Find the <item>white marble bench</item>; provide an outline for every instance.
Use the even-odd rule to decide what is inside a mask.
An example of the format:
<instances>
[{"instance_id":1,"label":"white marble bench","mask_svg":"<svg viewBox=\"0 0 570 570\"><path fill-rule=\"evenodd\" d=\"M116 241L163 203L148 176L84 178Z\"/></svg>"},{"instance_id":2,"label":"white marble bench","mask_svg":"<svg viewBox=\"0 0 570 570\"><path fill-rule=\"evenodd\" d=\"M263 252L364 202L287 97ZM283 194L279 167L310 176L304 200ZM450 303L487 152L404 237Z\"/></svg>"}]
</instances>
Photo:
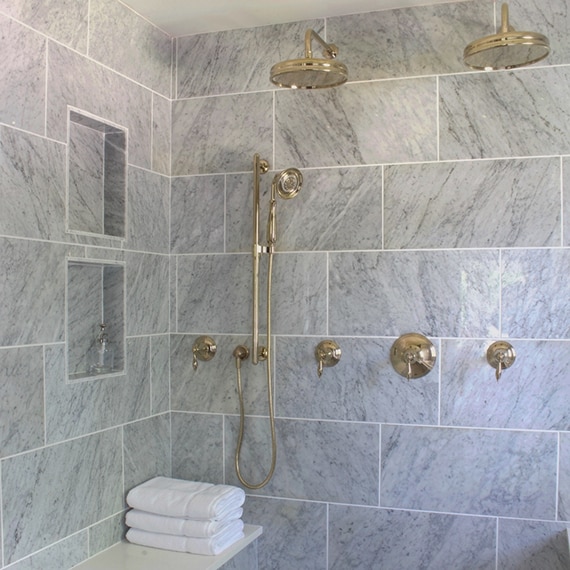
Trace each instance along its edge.
<instances>
[{"instance_id":1,"label":"white marble bench","mask_svg":"<svg viewBox=\"0 0 570 570\"><path fill-rule=\"evenodd\" d=\"M228 562L237 554L255 540L262 534L262 526L245 525L244 529L245 537L217 556L204 556L144 547L125 542L119 543L74 567L75 570L208 570L216 570Z\"/></svg>"}]
</instances>

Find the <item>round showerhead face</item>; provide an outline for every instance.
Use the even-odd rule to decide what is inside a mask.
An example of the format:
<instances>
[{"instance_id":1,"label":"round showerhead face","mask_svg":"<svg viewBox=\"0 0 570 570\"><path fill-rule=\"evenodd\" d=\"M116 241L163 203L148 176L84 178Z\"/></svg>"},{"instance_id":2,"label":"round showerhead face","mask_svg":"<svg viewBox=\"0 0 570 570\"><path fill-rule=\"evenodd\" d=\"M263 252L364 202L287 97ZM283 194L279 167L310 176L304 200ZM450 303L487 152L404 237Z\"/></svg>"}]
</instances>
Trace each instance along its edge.
<instances>
[{"instance_id":1,"label":"round showerhead face","mask_svg":"<svg viewBox=\"0 0 570 570\"><path fill-rule=\"evenodd\" d=\"M544 59L550 52L549 40L543 35L533 32L520 32L511 31L500 33L477 40L469 44L464 51L464 63L475 70L490 70L511 69L532 64Z\"/></svg>"},{"instance_id":2,"label":"round showerhead face","mask_svg":"<svg viewBox=\"0 0 570 570\"><path fill-rule=\"evenodd\" d=\"M272 68L270 74L270 78L272 82L280 87L296 89L314 89L335 87L346 82L348 78L348 71L345 65L340 62L333 59L326 59L305 58L299 59L288 60L275 64Z\"/></svg>"},{"instance_id":3,"label":"round showerhead face","mask_svg":"<svg viewBox=\"0 0 570 570\"><path fill-rule=\"evenodd\" d=\"M297 168L289 168L279 173L274 177L273 182L280 197L285 199L289 199L295 197L301 189L303 181L302 173Z\"/></svg>"}]
</instances>

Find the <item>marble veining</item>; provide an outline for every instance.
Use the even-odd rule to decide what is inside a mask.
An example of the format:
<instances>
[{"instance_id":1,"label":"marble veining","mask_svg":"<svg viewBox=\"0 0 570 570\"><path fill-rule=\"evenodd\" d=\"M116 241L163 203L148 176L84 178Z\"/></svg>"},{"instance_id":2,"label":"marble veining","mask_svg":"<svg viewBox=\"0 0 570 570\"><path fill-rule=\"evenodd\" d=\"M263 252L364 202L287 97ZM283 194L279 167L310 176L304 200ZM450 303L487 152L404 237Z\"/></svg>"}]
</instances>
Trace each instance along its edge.
<instances>
[{"instance_id":1,"label":"marble veining","mask_svg":"<svg viewBox=\"0 0 570 570\"><path fill-rule=\"evenodd\" d=\"M349 67L349 80L354 81L445 73L462 72L466 70L461 57L464 47L475 38L488 35L493 24L493 3L471 2L456 2L447 4L415 7L333 17L327 19L327 33L329 38L339 46L339 59Z\"/></svg>"},{"instance_id":2,"label":"marble veining","mask_svg":"<svg viewBox=\"0 0 570 570\"><path fill-rule=\"evenodd\" d=\"M538 159L465 162L386 166L385 170L384 193L385 245L386 249L411 248L503 247L560 246L560 162L558 158Z\"/></svg>"},{"instance_id":3,"label":"marble veining","mask_svg":"<svg viewBox=\"0 0 570 570\"><path fill-rule=\"evenodd\" d=\"M222 415L196 414L173 412L171 421L172 429L172 476L189 480L206 481L214 483L224 483L223 425L224 420Z\"/></svg>"},{"instance_id":4,"label":"marble veining","mask_svg":"<svg viewBox=\"0 0 570 570\"><path fill-rule=\"evenodd\" d=\"M559 467L560 471L559 478L558 515L558 520L570 521L570 434L566 433L560 433L560 450Z\"/></svg>"},{"instance_id":5,"label":"marble veining","mask_svg":"<svg viewBox=\"0 0 570 570\"><path fill-rule=\"evenodd\" d=\"M395 81L346 84L335 90L307 91L283 90L275 94L275 119L276 123L275 144L277 162L275 167L284 168L294 163L297 167L377 164L383 162L401 162L436 159L436 87L434 78L416 78Z\"/></svg>"},{"instance_id":6,"label":"marble veining","mask_svg":"<svg viewBox=\"0 0 570 570\"><path fill-rule=\"evenodd\" d=\"M570 87L570 70L566 67L529 68L501 73L480 73L443 76L439 80L440 114L440 159L457 159L568 154L570 150L570 105L566 96Z\"/></svg>"},{"instance_id":7,"label":"marble veining","mask_svg":"<svg viewBox=\"0 0 570 570\"><path fill-rule=\"evenodd\" d=\"M5 562L10 563L82 529L95 522L120 510L122 505L121 432L116 429L103 432L3 460L2 466L4 557ZM78 497L82 499L78 509Z\"/></svg>"},{"instance_id":8,"label":"marble veining","mask_svg":"<svg viewBox=\"0 0 570 570\"><path fill-rule=\"evenodd\" d=\"M171 75L173 40L164 32L139 16L125 5L115 0L90 0L89 37L89 56L165 96L171 96Z\"/></svg>"},{"instance_id":9,"label":"marble veining","mask_svg":"<svg viewBox=\"0 0 570 570\"><path fill-rule=\"evenodd\" d=\"M417 570L461 569L466 570L495 570L495 545L496 521L490 518L460 516L335 505L330 506L329 566L330 570L343 570L350 568Z\"/></svg>"},{"instance_id":10,"label":"marble veining","mask_svg":"<svg viewBox=\"0 0 570 570\"><path fill-rule=\"evenodd\" d=\"M326 570L327 528L327 506L320 503L261 497L248 496L244 508L244 521L262 525L265 530L258 540L259 548L259 569L270 568L274 570Z\"/></svg>"},{"instance_id":11,"label":"marble veining","mask_svg":"<svg viewBox=\"0 0 570 570\"><path fill-rule=\"evenodd\" d=\"M272 93L263 92L231 96L204 98L174 101L172 108L172 174L176 176L250 170L251 160L255 151L265 156L270 156L272 147L273 127L272 115L273 101Z\"/></svg>"},{"instance_id":12,"label":"marble veining","mask_svg":"<svg viewBox=\"0 0 570 570\"><path fill-rule=\"evenodd\" d=\"M171 171L170 164L171 138L171 131L170 126L172 101L157 94L153 92L152 105L152 170L162 174L169 175Z\"/></svg>"},{"instance_id":13,"label":"marble veining","mask_svg":"<svg viewBox=\"0 0 570 570\"><path fill-rule=\"evenodd\" d=\"M163 335L150 337L151 377L151 413L162 413L171 410L170 397L170 335L167 334Z\"/></svg>"},{"instance_id":14,"label":"marble veining","mask_svg":"<svg viewBox=\"0 0 570 570\"><path fill-rule=\"evenodd\" d=\"M44 421L43 370L43 356L41 347L26 347L24 348L7 348L0 350L0 456L5 456L35 448L44 444ZM20 421L23 416L27 418L25 422Z\"/></svg>"},{"instance_id":15,"label":"marble veining","mask_svg":"<svg viewBox=\"0 0 570 570\"><path fill-rule=\"evenodd\" d=\"M1 235L46 239L62 239L65 231L65 149L63 145L10 128L0 126L0 188L4 198L0 214L0 231Z\"/></svg>"},{"instance_id":16,"label":"marble veining","mask_svg":"<svg viewBox=\"0 0 570 570\"><path fill-rule=\"evenodd\" d=\"M0 48L5 57L0 74L0 122L43 135L45 131L45 85L46 67L45 63L46 41L44 37L6 17L0 14Z\"/></svg>"},{"instance_id":17,"label":"marble veining","mask_svg":"<svg viewBox=\"0 0 570 570\"><path fill-rule=\"evenodd\" d=\"M515 364L504 372L499 382L495 380L494 370L487 364L485 356L491 341L486 342L466 340L443 340L442 356L441 423L446 425L525 429L570 430L570 413L567 404L570 398L570 388L567 381L567 371L570 365L570 345L565 341L511 341L517 354Z\"/></svg>"},{"instance_id":18,"label":"marble veining","mask_svg":"<svg viewBox=\"0 0 570 570\"><path fill-rule=\"evenodd\" d=\"M276 420L277 439L279 452L274 477L265 487L251 493L280 497L370 505L378 505L379 426L372 424L337 422ZM244 443L242 449L242 474L249 480L261 480L265 475L270 458L267 418L247 418ZM238 484L231 459L234 453L239 417L226 417L227 424L225 437L226 471L226 481L230 484Z\"/></svg>"},{"instance_id":19,"label":"marble veining","mask_svg":"<svg viewBox=\"0 0 570 570\"><path fill-rule=\"evenodd\" d=\"M381 479L381 506L436 511L552 520L555 513L557 434L536 432L393 426L382 426ZM535 461L535 457L541 457L540 464Z\"/></svg>"},{"instance_id":20,"label":"marble veining","mask_svg":"<svg viewBox=\"0 0 570 570\"><path fill-rule=\"evenodd\" d=\"M504 336L528 338L563 339L570 338L570 303L569 289L570 285L566 276L570 268L570 251L563 249L539 249L535 250L508 250L503 253L502 286L502 332Z\"/></svg>"},{"instance_id":21,"label":"marble veining","mask_svg":"<svg viewBox=\"0 0 570 570\"><path fill-rule=\"evenodd\" d=\"M329 288L329 332L339 335L354 334L396 336L414 330L426 335L445 336L487 336L498 328L499 296L499 264L498 253L494 251L432 251L428 252L366 252L329 254L330 283ZM351 276L350 282L345 278Z\"/></svg>"},{"instance_id":22,"label":"marble veining","mask_svg":"<svg viewBox=\"0 0 570 570\"><path fill-rule=\"evenodd\" d=\"M224 215L225 193L225 176L194 176L176 178L172 179L171 188L171 223L170 252L175 254L186 253L219 253L224 251Z\"/></svg>"},{"instance_id":23,"label":"marble veining","mask_svg":"<svg viewBox=\"0 0 570 570\"><path fill-rule=\"evenodd\" d=\"M176 60L177 64L177 99L220 94L248 92L276 88L269 80L271 65L283 60L302 57L304 53L304 37L306 29L311 28L322 34L323 20L306 20L298 22L193 35L177 38Z\"/></svg>"},{"instance_id":24,"label":"marble veining","mask_svg":"<svg viewBox=\"0 0 570 570\"><path fill-rule=\"evenodd\" d=\"M435 369L426 377L409 383L394 371L389 359L391 345L395 339L360 339L344 338L338 339L342 352L341 361L334 367L325 369L321 379L317 378L314 350L320 339L314 339L312 343L301 337L285 337L277 339L276 352L276 412L278 416L299 418L332 419L354 421L437 424L439 374Z\"/></svg>"}]
</instances>

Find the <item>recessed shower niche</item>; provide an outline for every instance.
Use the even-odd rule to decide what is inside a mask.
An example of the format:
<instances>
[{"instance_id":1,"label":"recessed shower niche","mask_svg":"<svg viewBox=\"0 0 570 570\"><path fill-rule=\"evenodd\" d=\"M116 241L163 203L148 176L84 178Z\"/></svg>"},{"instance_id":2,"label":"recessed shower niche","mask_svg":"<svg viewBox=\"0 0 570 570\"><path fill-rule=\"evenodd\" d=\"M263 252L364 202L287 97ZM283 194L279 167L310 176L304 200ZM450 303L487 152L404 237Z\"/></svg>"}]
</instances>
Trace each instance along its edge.
<instances>
[{"instance_id":1,"label":"recessed shower niche","mask_svg":"<svg viewBox=\"0 0 570 570\"><path fill-rule=\"evenodd\" d=\"M69 259L67 266L67 359L69 380L76 380L104 375L122 373L125 367L124 349L125 345L124 294L124 264L117 263Z\"/></svg>"},{"instance_id":2,"label":"recessed shower niche","mask_svg":"<svg viewBox=\"0 0 570 570\"><path fill-rule=\"evenodd\" d=\"M102 235L106 237L125 238L127 163L127 133L126 129L73 109L69 109L68 124L67 218L68 230L72 232Z\"/></svg>"}]
</instances>

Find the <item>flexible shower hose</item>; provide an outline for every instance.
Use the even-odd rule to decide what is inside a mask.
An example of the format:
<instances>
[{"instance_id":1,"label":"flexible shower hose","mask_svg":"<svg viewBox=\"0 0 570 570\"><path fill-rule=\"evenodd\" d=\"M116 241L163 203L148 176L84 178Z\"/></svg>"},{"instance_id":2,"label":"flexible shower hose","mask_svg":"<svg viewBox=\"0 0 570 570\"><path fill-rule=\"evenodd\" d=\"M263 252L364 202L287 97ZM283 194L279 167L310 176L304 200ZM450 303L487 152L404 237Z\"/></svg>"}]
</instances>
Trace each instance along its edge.
<instances>
[{"instance_id":1,"label":"flexible shower hose","mask_svg":"<svg viewBox=\"0 0 570 570\"><path fill-rule=\"evenodd\" d=\"M235 456L235 467L238 478L241 484L250 489L258 489L264 487L271 479L275 470L277 450L274 411L271 368L272 364L271 335L271 299L273 254L269 252L268 259L267 300L267 353L266 357L267 383L270 428L271 434L271 463L269 471L267 475L260 483L256 484L249 483L241 474L240 463L241 448L243 443L245 418L243 392L241 377L241 360L247 357L246 349L242 351L238 351L239 347L234 351L234 356L236 360L237 378L237 386L239 402L240 416L240 421L238 437Z\"/></svg>"}]
</instances>

